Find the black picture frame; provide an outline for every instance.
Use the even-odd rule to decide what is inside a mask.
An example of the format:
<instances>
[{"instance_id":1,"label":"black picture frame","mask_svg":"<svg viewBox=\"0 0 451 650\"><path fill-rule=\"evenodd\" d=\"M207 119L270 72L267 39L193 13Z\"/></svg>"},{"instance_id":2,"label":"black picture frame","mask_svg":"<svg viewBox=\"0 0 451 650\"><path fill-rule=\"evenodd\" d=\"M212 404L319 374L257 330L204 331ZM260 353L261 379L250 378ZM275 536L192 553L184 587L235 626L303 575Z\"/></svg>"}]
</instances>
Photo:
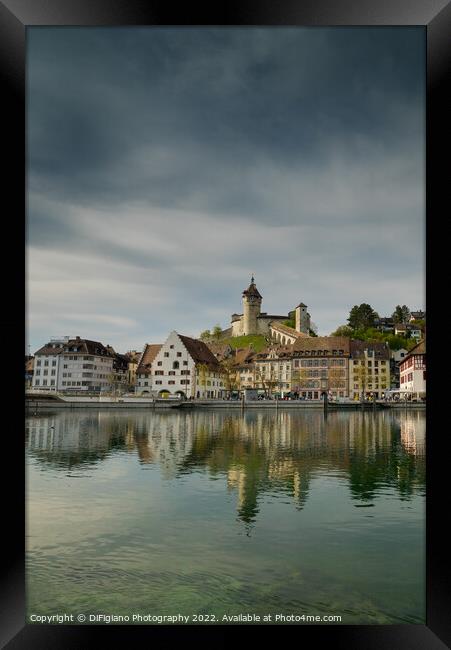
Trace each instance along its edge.
<instances>
[{"instance_id":1,"label":"black picture frame","mask_svg":"<svg viewBox=\"0 0 451 650\"><path fill-rule=\"evenodd\" d=\"M449 202L449 173L450 131L447 121L451 112L447 97L451 56L451 4L446 0L299 0L277 3L268 0L214 3L203 9L186 4L181 8L168 3L138 0L0 0L0 63L2 91L4 159L7 163L3 185L3 277L5 314L1 323L5 357L12 368L3 391L7 408L2 449L10 460L11 470L3 489L4 514L0 638L3 648L87 648L107 645L110 637L116 644L134 645L138 638L162 647L185 641L223 646L231 642L248 643L263 635L271 643L293 633L297 643L310 648L322 643L337 648L432 650L451 646L449 543L445 527L449 520L450 504L444 481L448 468L449 433L439 420L440 408L444 408L439 354L444 352L434 334L439 328L433 305L434 290L447 265L447 242L441 236L440 216ZM17 353L24 343L25 229L25 62L26 28L34 25L301 25L355 25L388 26L418 25L425 27L427 42L427 91L426 272L428 332L427 485L427 625L256 627L252 626L204 627L41 626L25 625L24 511L25 477L23 458L23 441L20 414L24 413L22 355Z\"/></svg>"}]
</instances>

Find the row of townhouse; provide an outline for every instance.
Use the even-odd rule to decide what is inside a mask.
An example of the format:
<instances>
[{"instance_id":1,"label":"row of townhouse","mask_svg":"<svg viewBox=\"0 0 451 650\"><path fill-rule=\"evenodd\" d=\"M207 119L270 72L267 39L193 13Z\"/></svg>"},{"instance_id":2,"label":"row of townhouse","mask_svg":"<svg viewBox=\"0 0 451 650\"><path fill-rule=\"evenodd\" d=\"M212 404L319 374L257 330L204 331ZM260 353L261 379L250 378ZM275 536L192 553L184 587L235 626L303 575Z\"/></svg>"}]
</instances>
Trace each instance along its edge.
<instances>
[{"instance_id":1,"label":"row of townhouse","mask_svg":"<svg viewBox=\"0 0 451 650\"><path fill-rule=\"evenodd\" d=\"M411 312L410 318L409 322L403 323L396 323L392 317L381 317L376 319L374 324L376 329L386 333L392 333L397 336L403 336L407 338L414 338L420 341L424 335L423 329L414 323L416 321L425 319L425 312L421 311Z\"/></svg>"},{"instance_id":2,"label":"row of townhouse","mask_svg":"<svg viewBox=\"0 0 451 650\"><path fill-rule=\"evenodd\" d=\"M111 346L105 346L100 342L78 337L73 338L67 337L52 339L35 353L31 366L29 359L26 371L26 378L29 387L35 390L55 392L94 392L109 391L116 388L123 391L129 389L134 385L139 353L133 352L123 355L117 354Z\"/></svg>"},{"instance_id":3,"label":"row of townhouse","mask_svg":"<svg viewBox=\"0 0 451 650\"><path fill-rule=\"evenodd\" d=\"M221 366L217 358L205 343L199 340L184 336L173 330L163 344L146 344L137 369L136 394L157 396L179 395L183 397L200 399L211 398L222 398L225 394L225 387L224 378Z\"/></svg>"},{"instance_id":4,"label":"row of townhouse","mask_svg":"<svg viewBox=\"0 0 451 650\"><path fill-rule=\"evenodd\" d=\"M237 351L235 357L237 389L253 388L265 394L278 394L282 397L288 393L308 399L320 399L324 392L332 397L358 399L363 395L379 398L390 388L390 351L387 345L381 342L370 343L352 340L345 337L311 337L298 339L291 345L280 346L274 345L258 353L254 353L251 349Z\"/></svg>"}]
</instances>

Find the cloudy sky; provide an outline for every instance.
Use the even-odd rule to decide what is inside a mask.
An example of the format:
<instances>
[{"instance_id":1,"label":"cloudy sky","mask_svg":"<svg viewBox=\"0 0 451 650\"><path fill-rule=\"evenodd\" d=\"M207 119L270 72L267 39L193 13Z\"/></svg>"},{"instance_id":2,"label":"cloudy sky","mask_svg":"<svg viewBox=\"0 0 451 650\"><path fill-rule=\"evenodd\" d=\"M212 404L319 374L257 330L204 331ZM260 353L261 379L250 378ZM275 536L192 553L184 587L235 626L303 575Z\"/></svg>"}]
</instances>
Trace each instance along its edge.
<instances>
[{"instance_id":1,"label":"cloudy sky","mask_svg":"<svg viewBox=\"0 0 451 650\"><path fill-rule=\"evenodd\" d=\"M193 337L217 323L228 328L232 312L241 312L241 295L254 272L265 312L283 314L304 301L321 335L346 322L351 306L367 301L382 315L391 314L397 303L424 308L425 132L425 45L423 28L28 28L28 220L27 224L28 340L32 352L56 335L78 335L108 343L118 350L141 349L145 342L162 342L172 329Z\"/></svg>"}]
</instances>

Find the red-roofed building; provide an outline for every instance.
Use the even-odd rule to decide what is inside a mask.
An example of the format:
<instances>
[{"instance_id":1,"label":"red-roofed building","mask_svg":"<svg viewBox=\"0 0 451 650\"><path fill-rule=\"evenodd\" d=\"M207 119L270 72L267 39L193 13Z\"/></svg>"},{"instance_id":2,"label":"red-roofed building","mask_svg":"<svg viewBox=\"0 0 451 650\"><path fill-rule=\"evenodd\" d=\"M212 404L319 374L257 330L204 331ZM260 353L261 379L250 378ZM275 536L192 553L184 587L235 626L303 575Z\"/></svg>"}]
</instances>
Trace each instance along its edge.
<instances>
[{"instance_id":1,"label":"red-roofed building","mask_svg":"<svg viewBox=\"0 0 451 650\"><path fill-rule=\"evenodd\" d=\"M224 393L224 381L221 367L216 357L206 344L200 340L181 335L174 330L161 346L149 346L145 349L137 371L138 382L142 382L136 390L141 394L148 392L156 396L179 395L183 397L191 397L201 399L222 397Z\"/></svg>"}]
</instances>

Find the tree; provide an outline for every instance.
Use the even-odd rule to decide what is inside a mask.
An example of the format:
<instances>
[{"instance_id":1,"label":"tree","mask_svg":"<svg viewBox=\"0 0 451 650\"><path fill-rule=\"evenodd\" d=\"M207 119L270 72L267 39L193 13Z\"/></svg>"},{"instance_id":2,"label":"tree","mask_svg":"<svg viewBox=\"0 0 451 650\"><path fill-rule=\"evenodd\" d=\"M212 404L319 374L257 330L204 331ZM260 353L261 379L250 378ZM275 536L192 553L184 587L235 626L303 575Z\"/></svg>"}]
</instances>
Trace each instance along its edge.
<instances>
[{"instance_id":1,"label":"tree","mask_svg":"<svg viewBox=\"0 0 451 650\"><path fill-rule=\"evenodd\" d=\"M311 381L309 376L309 372L307 368L301 367L301 368L293 371L291 381L292 385L292 389L294 392L298 392L303 389L309 388L309 382Z\"/></svg>"},{"instance_id":2,"label":"tree","mask_svg":"<svg viewBox=\"0 0 451 650\"><path fill-rule=\"evenodd\" d=\"M262 388L267 396L271 396L274 388L278 383L278 379L276 371L273 363L267 361L268 365L268 373L265 369L261 364L256 364L255 375L256 380L255 382L258 389L258 384L261 384Z\"/></svg>"},{"instance_id":3,"label":"tree","mask_svg":"<svg viewBox=\"0 0 451 650\"><path fill-rule=\"evenodd\" d=\"M351 338L354 334L354 330L348 325L341 325L333 332L332 332L330 336L337 336Z\"/></svg>"},{"instance_id":4,"label":"tree","mask_svg":"<svg viewBox=\"0 0 451 650\"><path fill-rule=\"evenodd\" d=\"M395 323L401 323L406 324L409 320L410 316L410 312L409 308L405 305L401 306L397 305L394 312L393 311L392 317Z\"/></svg>"},{"instance_id":5,"label":"tree","mask_svg":"<svg viewBox=\"0 0 451 650\"><path fill-rule=\"evenodd\" d=\"M223 377L226 390L230 393L238 389L238 375L234 357L231 356L221 361L221 373Z\"/></svg>"},{"instance_id":6,"label":"tree","mask_svg":"<svg viewBox=\"0 0 451 650\"><path fill-rule=\"evenodd\" d=\"M207 381L208 366L204 363L198 363L200 364L196 364L196 368L198 377L198 382L199 386L203 388L204 392L205 392Z\"/></svg>"},{"instance_id":7,"label":"tree","mask_svg":"<svg viewBox=\"0 0 451 650\"><path fill-rule=\"evenodd\" d=\"M358 383L361 394L361 399L364 400L365 396L365 392L368 380L371 375L363 359L359 364L353 367L354 380Z\"/></svg>"},{"instance_id":8,"label":"tree","mask_svg":"<svg viewBox=\"0 0 451 650\"><path fill-rule=\"evenodd\" d=\"M205 342L206 341L210 340L212 335L211 334L210 330L207 329L200 334L200 340Z\"/></svg>"},{"instance_id":9,"label":"tree","mask_svg":"<svg viewBox=\"0 0 451 650\"><path fill-rule=\"evenodd\" d=\"M317 333L318 329L317 325L313 322L312 321L310 325L309 332L310 336L315 337L319 336L318 335Z\"/></svg>"},{"instance_id":10,"label":"tree","mask_svg":"<svg viewBox=\"0 0 451 650\"><path fill-rule=\"evenodd\" d=\"M374 326L374 322L378 315L369 304L363 302L360 306L356 305L351 309L348 319L348 323L350 327L354 330L361 328L366 329Z\"/></svg>"},{"instance_id":11,"label":"tree","mask_svg":"<svg viewBox=\"0 0 451 650\"><path fill-rule=\"evenodd\" d=\"M222 333L222 329L219 324L216 324L213 329L211 334L213 339L217 341L221 338Z\"/></svg>"}]
</instances>

